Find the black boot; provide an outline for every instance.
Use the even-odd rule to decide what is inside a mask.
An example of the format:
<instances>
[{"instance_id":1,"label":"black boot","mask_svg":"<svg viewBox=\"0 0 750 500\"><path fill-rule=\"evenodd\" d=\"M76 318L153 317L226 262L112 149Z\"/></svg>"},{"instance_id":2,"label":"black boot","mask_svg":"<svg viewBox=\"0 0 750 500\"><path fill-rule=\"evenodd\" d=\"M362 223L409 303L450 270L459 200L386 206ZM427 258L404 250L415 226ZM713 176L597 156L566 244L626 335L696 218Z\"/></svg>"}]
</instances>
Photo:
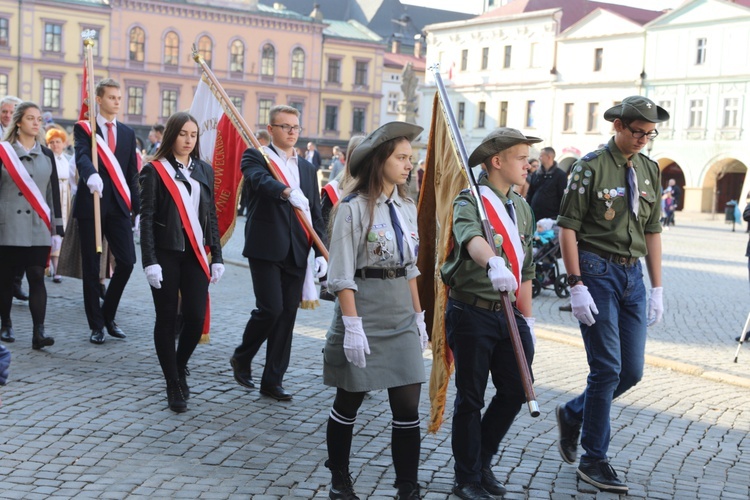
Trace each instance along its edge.
<instances>
[{"instance_id":1,"label":"black boot","mask_svg":"<svg viewBox=\"0 0 750 500\"><path fill-rule=\"evenodd\" d=\"M190 375L190 370L186 366L182 368L178 368L178 377L181 390L184 397L186 401L190 399L190 389L187 383L186 377Z\"/></svg>"},{"instance_id":2,"label":"black boot","mask_svg":"<svg viewBox=\"0 0 750 500\"><path fill-rule=\"evenodd\" d=\"M32 348L37 350L41 349L45 347L54 345L54 339L50 337L45 337L44 333L45 333L44 325L37 325L33 327Z\"/></svg>"},{"instance_id":3,"label":"black boot","mask_svg":"<svg viewBox=\"0 0 750 500\"><path fill-rule=\"evenodd\" d=\"M167 395L169 408L176 413L181 413L187 411L187 407L186 400L181 389L179 380L167 380Z\"/></svg>"},{"instance_id":4,"label":"black boot","mask_svg":"<svg viewBox=\"0 0 750 500\"><path fill-rule=\"evenodd\" d=\"M399 484L396 484L397 490L396 500L417 500L421 499L420 493L420 489L419 485L409 482L403 482Z\"/></svg>"},{"instance_id":5,"label":"black boot","mask_svg":"<svg viewBox=\"0 0 750 500\"><path fill-rule=\"evenodd\" d=\"M331 487L329 493L329 500L359 500L359 497L354 493L352 477L347 466L343 467L332 467L329 460L327 460L324 465L331 470Z\"/></svg>"},{"instance_id":6,"label":"black boot","mask_svg":"<svg viewBox=\"0 0 750 500\"><path fill-rule=\"evenodd\" d=\"M15 341L14 331L12 326L3 326L0 330L0 339L4 342L11 343Z\"/></svg>"}]
</instances>

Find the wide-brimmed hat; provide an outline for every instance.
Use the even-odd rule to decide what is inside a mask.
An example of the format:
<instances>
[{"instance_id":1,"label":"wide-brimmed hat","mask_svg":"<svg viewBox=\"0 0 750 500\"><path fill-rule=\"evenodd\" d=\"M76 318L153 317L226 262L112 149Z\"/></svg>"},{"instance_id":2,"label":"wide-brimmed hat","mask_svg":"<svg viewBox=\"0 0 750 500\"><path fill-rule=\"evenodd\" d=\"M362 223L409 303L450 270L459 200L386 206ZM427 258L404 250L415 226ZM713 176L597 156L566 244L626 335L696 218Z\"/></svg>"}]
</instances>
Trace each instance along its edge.
<instances>
[{"instance_id":1,"label":"wide-brimmed hat","mask_svg":"<svg viewBox=\"0 0 750 500\"><path fill-rule=\"evenodd\" d=\"M619 117L622 120L631 121L640 120L655 123L659 123L669 120L670 116L666 110L647 98L642 96L631 96L624 99L621 103L610 108L604 113L605 120L612 122Z\"/></svg>"},{"instance_id":2,"label":"wide-brimmed hat","mask_svg":"<svg viewBox=\"0 0 750 500\"><path fill-rule=\"evenodd\" d=\"M397 138L404 137L411 142L416 139L423 130L419 125L396 121L385 124L371 133L356 147L347 160L347 165L350 173L353 177L357 176L365 162L376 148L386 142Z\"/></svg>"},{"instance_id":3,"label":"wide-brimmed hat","mask_svg":"<svg viewBox=\"0 0 750 500\"><path fill-rule=\"evenodd\" d=\"M482 163L488 158L504 150L519 144L532 144L542 142L542 139L531 136L524 136L519 130L506 127L502 127L496 129L483 139L482 143L473 151L469 158L469 166L473 167Z\"/></svg>"}]
</instances>

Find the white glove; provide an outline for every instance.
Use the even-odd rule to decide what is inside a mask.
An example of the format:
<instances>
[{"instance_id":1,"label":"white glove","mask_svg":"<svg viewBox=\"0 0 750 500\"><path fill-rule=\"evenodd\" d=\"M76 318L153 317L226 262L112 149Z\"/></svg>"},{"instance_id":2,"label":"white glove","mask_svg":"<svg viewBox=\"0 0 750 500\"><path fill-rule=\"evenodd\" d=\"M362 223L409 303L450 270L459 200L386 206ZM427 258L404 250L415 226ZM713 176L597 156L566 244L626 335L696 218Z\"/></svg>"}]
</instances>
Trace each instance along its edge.
<instances>
[{"instance_id":1,"label":"white glove","mask_svg":"<svg viewBox=\"0 0 750 500\"><path fill-rule=\"evenodd\" d=\"M291 192L288 199L289 203L295 207L301 210L309 210L310 206L308 200L300 190L295 188Z\"/></svg>"},{"instance_id":2,"label":"white glove","mask_svg":"<svg viewBox=\"0 0 750 500\"><path fill-rule=\"evenodd\" d=\"M532 345L535 346L536 344L536 338L534 328L535 322L535 318L533 317L527 317L523 316L529 328L532 341Z\"/></svg>"},{"instance_id":3,"label":"white glove","mask_svg":"<svg viewBox=\"0 0 750 500\"><path fill-rule=\"evenodd\" d=\"M315 258L315 273L317 278L320 278L326 275L328 268L328 263L324 257L320 256Z\"/></svg>"},{"instance_id":4,"label":"white glove","mask_svg":"<svg viewBox=\"0 0 750 500\"><path fill-rule=\"evenodd\" d=\"M91 193L91 194L98 193L99 197L102 198L103 188L103 181L98 173L93 173L88 179L86 183Z\"/></svg>"},{"instance_id":5,"label":"white glove","mask_svg":"<svg viewBox=\"0 0 750 500\"><path fill-rule=\"evenodd\" d=\"M346 359L355 366L364 369L366 365L365 354L369 355L370 351L369 344L362 325L362 317L352 317L342 316L345 329L344 341L343 346Z\"/></svg>"},{"instance_id":6,"label":"white glove","mask_svg":"<svg viewBox=\"0 0 750 500\"><path fill-rule=\"evenodd\" d=\"M57 252L60 250L62 243L62 237L56 234L51 236L51 251L53 252Z\"/></svg>"},{"instance_id":7,"label":"white glove","mask_svg":"<svg viewBox=\"0 0 750 500\"><path fill-rule=\"evenodd\" d=\"M594 301L585 285L577 285L570 288L572 313L577 320L589 327L595 323L594 315L599 313Z\"/></svg>"},{"instance_id":8,"label":"white glove","mask_svg":"<svg viewBox=\"0 0 750 500\"><path fill-rule=\"evenodd\" d=\"M650 297L648 301L648 326L658 323L662 320L664 310L663 301L663 287L656 287L651 289Z\"/></svg>"},{"instance_id":9,"label":"white glove","mask_svg":"<svg viewBox=\"0 0 750 500\"><path fill-rule=\"evenodd\" d=\"M220 263L215 263L211 265L211 278L210 282L214 284L218 283L223 275L225 270L225 266Z\"/></svg>"},{"instance_id":10,"label":"white glove","mask_svg":"<svg viewBox=\"0 0 750 500\"><path fill-rule=\"evenodd\" d=\"M494 256L488 260L489 267L488 276L492 283L493 289L502 292L515 292L518 287L515 277L507 267L503 258L498 256Z\"/></svg>"},{"instance_id":11,"label":"white glove","mask_svg":"<svg viewBox=\"0 0 750 500\"><path fill-rule=\"evenodd\" d=\"M429 339L427 334L425 320L425 312L421 311L416 313L415 312L416 322L420 336L421 347L423 353L426 349L428 344Z\"/></svg>"},{"instance_id":12,"label":"white glove","mask_svg":"<svg viewBox=\"0 0 750 500\"><path fill-rule=\"evenodd\" d=\"M145 266L144 270L148 282L150 286L156 289L161 289L161 282L163 279L161 265L157 264Z\"/></svg>"}]
</instances>

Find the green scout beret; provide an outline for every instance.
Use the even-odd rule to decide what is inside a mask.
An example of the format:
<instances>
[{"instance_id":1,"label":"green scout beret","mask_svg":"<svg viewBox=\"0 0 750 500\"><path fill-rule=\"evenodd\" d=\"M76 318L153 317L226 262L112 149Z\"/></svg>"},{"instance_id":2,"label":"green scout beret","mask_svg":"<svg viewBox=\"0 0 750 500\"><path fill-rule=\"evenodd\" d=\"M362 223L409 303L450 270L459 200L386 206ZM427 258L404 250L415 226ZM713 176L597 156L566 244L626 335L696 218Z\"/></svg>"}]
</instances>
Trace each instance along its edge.
<instances>
[{"instance_id":1,"label":"green scout beret","mask_svg":"<svg viewBox=\"0 0 750 500\"><path fill-rule=\"evenodd\" d=\"M504 150L519 144L532 144L542 142L542 139L531 136L525 136L519 131L512 128L503 127L496 129L483 139L482 143L473 151L469 158L469 166L472 167L481 164L488 158Z\"/></svg>"},{"instance_id":2,"label":"green scout beret","mask_svg":"<svg viewBox=\"0 0 750 500\"><path fill-rule=\"evenodd\" d=\"M395 121L386 124L380 127L370 134L356 147L347 160L347 165L351 176L356 178L365 162L376 148L386 142L397 138L404 137L410 141L414 141L424 129L420 126L404 122Z\"/></svg>"},{"instance_id":3,"label":"green scout beret","mask_svg":"<svg viewBox=\"0 0 750 500\"><path fill-rule=\"evenodd\" d=\"M640 120L655 123L659 123L669 120L669 113L663 108L657 105L648 98L640 96L631 96L624 99L621 103L610 108L604 114L605 120L612 122L618 118L628 121Z\"/></svg>"}]
</instances>

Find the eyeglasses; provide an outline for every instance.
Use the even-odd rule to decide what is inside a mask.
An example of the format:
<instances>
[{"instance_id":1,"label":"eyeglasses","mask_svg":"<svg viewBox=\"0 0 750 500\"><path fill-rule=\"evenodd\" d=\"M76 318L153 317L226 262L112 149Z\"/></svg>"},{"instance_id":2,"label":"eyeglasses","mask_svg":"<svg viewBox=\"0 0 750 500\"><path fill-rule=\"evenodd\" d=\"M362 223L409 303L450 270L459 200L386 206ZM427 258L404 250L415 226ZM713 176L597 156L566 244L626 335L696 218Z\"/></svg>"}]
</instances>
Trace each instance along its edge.
<instances>
[{"instance_id":1,"label":"eyeglasses","mask_svg":"<svg viewBox=\"0 0 750 500\"><path fill-rule=\"evenodd\" d=\"M282 129L284 132L289 133L295 133L293 134L301 133L302 129L302 127L298 126L292 126L285 124L271 124L270 126L274 127L278 127Z\"/></svg>"},{"instance_id":2,"label":"eyeglasses","mask_svg":"<svg viewBox=\"0 0 750 500\"><path fill-rule=\"evenodd\" d=\"M632 136L636 139L641 139L639 138L647 137L649 141L654 139L658 136L659 132L657 130L653 130L649 132L637 131L633 130L629 125L625 124L623 125L631 132Z\"/></svg>"}]
</instances>

